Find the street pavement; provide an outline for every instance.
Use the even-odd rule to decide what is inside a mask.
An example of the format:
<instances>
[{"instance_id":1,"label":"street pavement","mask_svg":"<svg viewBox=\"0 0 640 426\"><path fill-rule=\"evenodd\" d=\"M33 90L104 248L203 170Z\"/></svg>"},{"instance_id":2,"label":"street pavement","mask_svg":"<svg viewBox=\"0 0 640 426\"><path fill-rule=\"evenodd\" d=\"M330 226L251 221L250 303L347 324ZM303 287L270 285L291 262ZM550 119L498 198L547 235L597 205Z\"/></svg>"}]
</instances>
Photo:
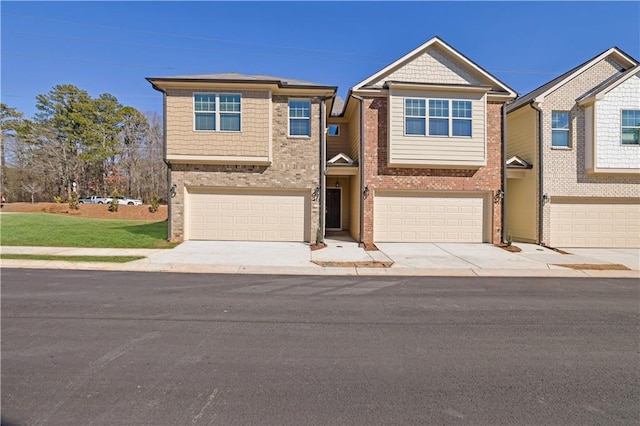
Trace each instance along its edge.
<instances>
[{"instance_id":1,"label":"street pavement","mask_svg":"<svg viewBox=\"0 0 640 426\"><path fill-rule=\"evenodd\" d=\"M198 241L187 241L172 249L108 249L37 247L0 247L1 253L72 255L141 255L144 259L123 264L87 262L7 260L2 260L2 267L139 271L163 271L197 273L292 274L311 275L386 275L393 276L412 275L435 276L524 276L547 277L617 277L640 278L640 249L579 249L565 248L559 251L533 244L514 243L522 251L514 253L490 244L436 243L377 243L378 251L366 251L350 238L337 237L326 240L327 247L312 251L307 243L268 242ZM599 270L562 266L561 265L607 265ZM612 270L611 265L622 265L628 270Z\"/></svg>"},{"instance_id":2,"label":"street pavement","mask_svg":"<svg viewBox=\"0 0 640 426\"><path fill-rule=\"evenodd\" d=\"M573 425L640 424L640 366L638 362L638 280L598 278L518 278L379 276L347 276L221 275L16 269L2 269L2 425L324 425L414 425L437 424L498 425Z\"/></svg>"}]
</instances>

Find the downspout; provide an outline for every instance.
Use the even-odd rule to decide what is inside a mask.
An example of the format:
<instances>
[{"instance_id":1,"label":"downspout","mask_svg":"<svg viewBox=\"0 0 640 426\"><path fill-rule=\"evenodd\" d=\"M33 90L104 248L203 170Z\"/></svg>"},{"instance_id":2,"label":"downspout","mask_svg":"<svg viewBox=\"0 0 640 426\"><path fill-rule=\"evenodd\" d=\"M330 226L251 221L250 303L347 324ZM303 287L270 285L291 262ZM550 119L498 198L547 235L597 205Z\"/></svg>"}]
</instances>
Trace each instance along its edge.
<instances>
[{"instance_id":1,"label":"downspout","mask_svg":"<svg viewBox=\"0 0 640 426\"><path fill-rule=\"evenodd\" d=\"M325 236L326 196L325 192L326 188L326 143L326 97L322 97L320 105L320 153L321 157L320 166L320 192L320 203L319 222L320 236L316 235L316 244L323 242Z\"/></svg>"},{"instance_id":2,"label":"downspout","mask_svg":"<svg viewBox=\"0 0 640 426\"><path fill-rule=\"evenodd\" d=\"M364 144L365 140L365 120L364 122L365 108L364 100L362 97L355 95L350 95L360 102L360 136L359 157L358 155L360 184L359 193L360 216L359 225L359 245L364 247L364 202L365 174Z\"/></svg>"},{"instance_id":3,"label":"downspout","mask_svg":"<svg viewBox=\"0 0 640 426\"><path fill-rule=\"evenodd\" d=\"M507 210L506 201L507 181L506 159L507 153L507 116L506 111L507 103L504 103L502 109L502 178L502 195L501 215L502 219L501 234L501 241L504 245L507 241L505 239L505 230L507 222Z\"/></svg>"},{"instance_id":4,"label":"downspout","mask_svg":"<svg viewBox=\"0 0 640 426\"><path fill-rule=\"evenodd\" d=\"M543 246L543 212L545 200L543 193L543 146L544 148L543 139L543 114L541 109L532 101L529 105L538 112L538 189L538 213L538 244Z\"/></svg>"},{"instance_id":5,"label":"downspout","mask_svg":"<svg viewBox=\"0 0 640 426\"><path fill-rule=\"evenodd\" d=\"M167 95L165 91L162 91L163 97L163 159L167 167L167 204L168 208L167 233L167 240L171 242L172 236L172 193L171 189L172 185L172 165L167 160Z\"/></svg>"}]
</instances>

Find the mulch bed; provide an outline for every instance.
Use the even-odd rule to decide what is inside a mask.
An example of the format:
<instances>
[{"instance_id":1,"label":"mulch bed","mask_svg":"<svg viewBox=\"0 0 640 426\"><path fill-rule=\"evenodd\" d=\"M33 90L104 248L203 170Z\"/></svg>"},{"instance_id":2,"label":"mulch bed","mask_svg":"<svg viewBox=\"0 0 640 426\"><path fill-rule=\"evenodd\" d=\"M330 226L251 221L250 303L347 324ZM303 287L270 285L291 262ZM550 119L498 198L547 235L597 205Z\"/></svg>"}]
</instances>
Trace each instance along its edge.
<instances>
[{"instance_id":1,"label":"mulch bed","mask_svg":"<svg viewBox=\"0 0 640 426\"><path fill-rule=\"evenodd\" d=\"M78 210L71 209L67 203L49 203L45 202L33 203L17 202L15 203L5 203L0 212L15 213L40 212L80 217L105 219L141 220L148 221L163 221L168 219L168 209L166 205L159 206L158 211L154 213L149 212L149 205L132 206L126 205L119 205L117 212L110 212L108 204L80 204Z\"/></svg>"},{"instance_id":2,"label":"mulch bed","mask_svg":"<svg viewBox=\"0 0 640 426\"><path fill-rule=\"evenodd\" d=\"M579 270L632 270L624 265L618 264L553 264L557 266Z\"/></svg>"}]
</instances>

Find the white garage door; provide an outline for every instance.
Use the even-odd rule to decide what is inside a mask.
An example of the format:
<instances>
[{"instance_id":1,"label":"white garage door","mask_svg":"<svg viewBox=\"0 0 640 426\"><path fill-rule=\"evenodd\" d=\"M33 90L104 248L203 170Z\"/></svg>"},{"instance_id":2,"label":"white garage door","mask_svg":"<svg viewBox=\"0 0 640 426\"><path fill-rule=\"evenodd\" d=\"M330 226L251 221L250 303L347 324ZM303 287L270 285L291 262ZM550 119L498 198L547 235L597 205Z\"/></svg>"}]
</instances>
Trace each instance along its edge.
<instances>
[{"instance_id":1,"label":"white garage door","mask_svg":"<svg viewBox=\"0 0 640 426\"><path fill-rule=\"evenodd\" d=\"M194 240L228 240L251 241L305 241L305 193L262 192L258 193L189 193L188 221L189 239Z\"/></svg>"},{"instance_id":2,"label":"white garage door","mask_svg":"<svg viewBox=\"0 0 640 426\"><path fill-rule=\"evenodd\" d=\"M448 196L429 194L423 195L382 193L374 197L374 241L381 242L483 242L484 216L484 200L481 195L469 196L456 195Z\"/></svg>"},{"instance_id":3,"label":"white garage door","mask_svg":"<svg viewBox=\"0 0 640 426\"><path fill-rule=\"evenodd\" d=\"M640 203L618 204L572 203L560 203L552 202L550 209L551 230L550 243L552 247L640 247Z\"/></svg>"}]
</instances>

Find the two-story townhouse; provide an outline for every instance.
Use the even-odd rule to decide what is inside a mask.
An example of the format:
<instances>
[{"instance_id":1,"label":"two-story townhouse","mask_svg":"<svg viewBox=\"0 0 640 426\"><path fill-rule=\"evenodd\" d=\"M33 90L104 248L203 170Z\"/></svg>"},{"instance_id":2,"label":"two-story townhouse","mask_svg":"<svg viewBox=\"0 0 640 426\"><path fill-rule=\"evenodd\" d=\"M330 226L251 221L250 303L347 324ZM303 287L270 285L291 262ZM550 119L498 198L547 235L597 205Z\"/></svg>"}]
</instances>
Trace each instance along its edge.
<instances>
[{"instance_id":1,"label":"two-story townhouse","mask_svg":"<svg viewBox=\"0 0 640 426\"><path fill-rule=\"evenodd\" d=\"M324 144L327 100L331 103L336 91L335 87L276 77L235 74L214 74L169 77L147 78L153 87L163 93L165 128L164 156L169 169L169 238L174 241L199 240L307 241L315 243L320 227L321 148Z\"/></svg>"},{"instance_id":2,"label":"two-story townhouse","mask_svg":"<svg viewBox=\"0 0 640 426\"><path fill-rule=\"evenodd\" d=\"M504 104L517 96L513 90L436 36L352 88L344 104L335 98L336 87L270 77L233 74L147 78L154 88L164 93L165 129L165 158L170 171L170 239L310 241L322 240L328 231L348 231L354 239L370 247L376 242L480 242L499 243L503 240L504 134Z\"/></svg>"},{"instance_id":3,"label":"two-story townhouse","mask_svg":"<svg viewBox=\"0 0 640 426\"><path fill-rule=\"evenodd\" d=\"M506 230L513 240L537 243L553 247L640 247L640 146L639 142L640 122L640 78L637 61L619 49L614 47L600 54L518 99L507 107L507 143Z\"/></svg>"},{"instance_id":4,"label":"two-story townhouse","mask_svg":"<svg viewBox=\"0 0 640 426\"><path fill-rule=\"evenodd\" d=\"M503 111L505 103L515 98L517 93L439 38L435 37L351 88L343 112L328 117L327 190L342 198L342 207L333 207L338 203L327 196L327 214L341 211L352 236L368 246L378 242L479 242L500 243L502 238L503 138ZM335 228L340 224L336 213ZM327 228L332 221L328 215Z\"/></svg>"}]
</instances>

